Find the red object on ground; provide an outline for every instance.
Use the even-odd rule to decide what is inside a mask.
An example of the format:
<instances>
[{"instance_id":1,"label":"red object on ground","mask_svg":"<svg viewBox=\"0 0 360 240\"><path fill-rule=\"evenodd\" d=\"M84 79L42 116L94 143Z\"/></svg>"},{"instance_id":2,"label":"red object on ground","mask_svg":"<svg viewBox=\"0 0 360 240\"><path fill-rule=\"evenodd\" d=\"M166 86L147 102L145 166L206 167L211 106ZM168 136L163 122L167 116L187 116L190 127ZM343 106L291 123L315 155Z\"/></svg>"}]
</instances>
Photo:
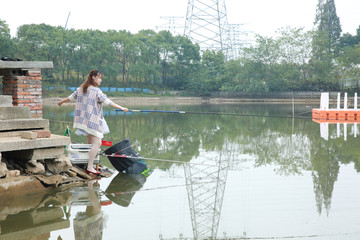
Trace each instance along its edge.
<instances>
[{"instance_id":1,"label":"red object on ground","mask_svg":"<svg viewBox=\"0 0 360 240\"><path fill-rule=\"evenodd\" d=\"M110 141L102 141L102 146L112 146L112 142Z\"/></svg>"}]
</instances>

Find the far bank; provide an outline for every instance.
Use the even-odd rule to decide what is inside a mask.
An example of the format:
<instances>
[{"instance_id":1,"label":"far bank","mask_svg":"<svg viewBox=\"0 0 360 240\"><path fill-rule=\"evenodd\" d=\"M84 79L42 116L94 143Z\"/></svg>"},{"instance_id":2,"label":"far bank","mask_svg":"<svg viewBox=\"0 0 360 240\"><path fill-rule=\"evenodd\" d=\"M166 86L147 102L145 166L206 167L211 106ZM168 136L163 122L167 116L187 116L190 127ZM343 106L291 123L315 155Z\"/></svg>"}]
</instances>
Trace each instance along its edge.
<instances>
[{"instance_id":1,"label":"far bank","mask_svg":"<svg viewBox=\"0 0 360 240\"><path fill-rule=\"evenodd\" d=\"M215 104L244 104L249 103L253 104L257 103L262 104L293 104L291 103L300 104L320 104L320 98L215 98L193 97L180 97L176 96L172 97L163 97L159 96L147 97L132 97L108 97L113 101L119 104L127 106L145 106L168 105L180 105ZM59 97L54 97L48 98L44 97L43 100L43 105L48 106L54 106L63 98Z\"/></svg>"},{"instance_id":2,"label":"far bank","mask_svg":"<svg viewBox=\"0 0 360 240\"><path fill-rule=\"evenodd\" d=\"M320 104L320 100L321 92L283 92L261 93L227 93L221 92L213 93L208 97L186 96L181 96L181 92L171 92L172 96L157 95L141 96L132 95L126 96L111 96L109 93L109 98L118 104L122 104L128 106L145 106L168 105L186 105L209 104L258 104L303 104L312 105L317 108ZM46 106L54 106L64 96L54 97L49 97L43 96L43 104ZM338 92L329 92L329 100L331 104L336 104ZM354 94L349 93L348 96L349 103L353 103ZM341 93L341 102L343 102L343 97L344 93Z\"/></svg>"}]
</instances>

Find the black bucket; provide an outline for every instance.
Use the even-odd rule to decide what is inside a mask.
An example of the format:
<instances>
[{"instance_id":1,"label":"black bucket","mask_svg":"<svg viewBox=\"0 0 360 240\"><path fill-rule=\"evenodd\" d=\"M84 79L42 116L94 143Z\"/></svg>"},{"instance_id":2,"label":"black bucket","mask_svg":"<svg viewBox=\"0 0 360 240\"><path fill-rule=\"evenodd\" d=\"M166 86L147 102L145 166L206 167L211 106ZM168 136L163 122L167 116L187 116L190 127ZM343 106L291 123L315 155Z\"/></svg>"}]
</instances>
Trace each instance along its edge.
<instances>
[{"instance_id":1,"label":"black bucket","mask_svg":"<svg viewBox=\"0 0 360 240\"><path fill-rule=\"evenodd\" d=\"M136 152L132 147L129 139L124 139L106 150L103 152L107 155L113 155L111 154L120 155L124 155L129 157L115 157L107 156L114 168L121 172L127 169L133 165L136 162L142 159L141 155Z\"/></svg>"}]
</instances>

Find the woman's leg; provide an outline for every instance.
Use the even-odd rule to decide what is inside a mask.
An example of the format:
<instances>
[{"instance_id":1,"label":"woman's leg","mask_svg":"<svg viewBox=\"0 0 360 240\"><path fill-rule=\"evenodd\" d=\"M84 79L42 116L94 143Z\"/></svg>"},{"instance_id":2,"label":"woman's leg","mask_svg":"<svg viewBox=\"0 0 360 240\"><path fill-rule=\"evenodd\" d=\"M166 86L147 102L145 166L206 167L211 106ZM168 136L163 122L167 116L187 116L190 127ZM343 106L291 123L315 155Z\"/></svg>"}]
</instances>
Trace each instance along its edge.
<instances>
[{"instance_id":1,"label":"woman's leg","mask_svg":"<svg viewBox=\"0 0 360 240\"><path fill-rule=\"evenodd\" d=\"M89 160L88 164L87 169L88 170L92 172L96 172L93 165L95 159L101 146L101 138L94 136L89 134L88 136L87 134L87 140L88 144L93 144L93 145L89 153Z\"/></svg>"}]
</instances>

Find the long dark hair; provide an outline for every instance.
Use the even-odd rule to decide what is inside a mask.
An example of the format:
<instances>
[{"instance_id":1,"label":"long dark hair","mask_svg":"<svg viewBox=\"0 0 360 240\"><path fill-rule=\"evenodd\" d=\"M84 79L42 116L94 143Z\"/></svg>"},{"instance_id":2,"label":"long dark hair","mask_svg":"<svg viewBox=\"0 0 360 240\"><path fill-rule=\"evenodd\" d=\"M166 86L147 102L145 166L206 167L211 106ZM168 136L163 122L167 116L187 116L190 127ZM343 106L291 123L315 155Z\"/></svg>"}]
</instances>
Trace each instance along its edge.
<instances>
[{"instance_id":1,"label":"long dark hair","mask_svg":"<svg viewBox=\"0 0 360 240\"><path fill-rule=\"evenodd\" d=\"M87 78L84 82L80 87L82 87L83 91L83 93L86 93L88 88L91 86L97 87L95 86L97 86L95 82L94 81L93 77L99 76L99 74L102 78L103 74L100 71L96 70L91 70Z\"/></svg>"}]
</instances>

